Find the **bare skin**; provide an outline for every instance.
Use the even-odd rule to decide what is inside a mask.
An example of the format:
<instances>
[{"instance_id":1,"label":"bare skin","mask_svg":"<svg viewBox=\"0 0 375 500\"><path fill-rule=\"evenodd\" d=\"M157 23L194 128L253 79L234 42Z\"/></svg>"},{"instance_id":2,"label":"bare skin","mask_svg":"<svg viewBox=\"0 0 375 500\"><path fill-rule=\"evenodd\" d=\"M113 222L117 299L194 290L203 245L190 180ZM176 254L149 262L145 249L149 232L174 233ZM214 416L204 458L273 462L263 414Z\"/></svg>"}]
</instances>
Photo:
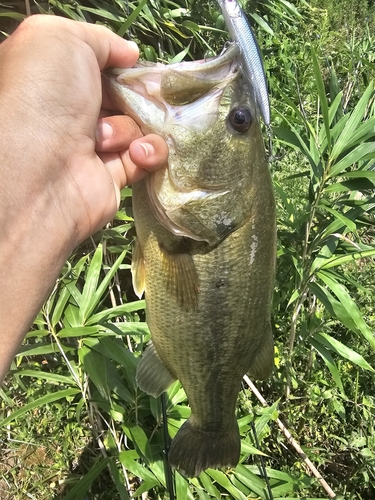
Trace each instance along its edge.
<instances>
[{"instance_id":1,"label":"bare skin","mask_svg":"<svg viewBox=\"0 0 375 500\"><path fill-rule=\"evenodd\" d=\"M0 45L0 242L0 382L2 381L21 342L52 287L70 253L81 242L112 219L119 205L120 191L125 185L133 183L167 162L168 150L163 139L155 135L143 136L135 123L126 116L111 116L113 108L107 95L102 95L100 71L111 66L132 67L139 56L136 44L123 40L105 28L51 16L33 16L22 23L15 33Z\"/></svg>"}]
</instances>

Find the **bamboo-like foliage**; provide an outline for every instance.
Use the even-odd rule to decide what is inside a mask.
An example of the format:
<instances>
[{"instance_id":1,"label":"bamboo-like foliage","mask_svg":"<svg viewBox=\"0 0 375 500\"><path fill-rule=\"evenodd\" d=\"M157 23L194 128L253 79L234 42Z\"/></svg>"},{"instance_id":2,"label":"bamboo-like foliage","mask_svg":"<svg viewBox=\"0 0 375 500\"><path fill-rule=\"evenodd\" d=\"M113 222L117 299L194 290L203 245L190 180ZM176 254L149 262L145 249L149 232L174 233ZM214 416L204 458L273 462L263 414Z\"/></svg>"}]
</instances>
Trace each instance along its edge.
<instances>
[{"instance_id":1,"label":"bamboo-like foliage","mask_svg":"<svg viewBox=\"0 0 375 500\"><path fill-rule=\"evenodd\" d=\"M175 472L173 481L177 500L222 498L270 498L266 483L259 471L259 457L264 455L273 499L321 498L324 494L315 477L288 453L273 421L287 415L294 437L306 445L306 452L326 472L332 488L349 499L355 499L359 488L370 495L374 484L375 439L372 429L375 400L367 387L374 384L374 287L362 284L357 276L374 273L375 110L371 68L365 62L373 56L370 35L335 57L326 58L324 28L319 39L304 46L303 29L309 30L314 15L324 16L305 1L268 0L243 3L250 17L258 27L273 98L273 155L279 158L271 162L278 203L279 227L278 267L273 316L276 341L274 378L262 387L270 407L261 407L246 387L240 394L237 413L241 437L241 462L233 471L208 470L192 481ZM166 442L161 402L139 391L135 382L136 365L150 334L145 320L144 301L137 301L131 289L130 270L131 249L134 236L130 207L131 189L124 189L122 205L113 223L82 245L66 264L61 276L19 352L0 396L2 400L0 428L3 451L18 439L36 446L53 414L53 433L63 434L66 448L85 446L92 456L87 462L74 451L63 451L72 463L80 462L76 471L52 472L53 484L47 489L43 471L22 482L11 465L2 473L15 499L33 495L39 499L55 498L78 500L88 498L168 498L165 452ZM222 17L215 1L153 0L148 1L88 0L81 3L52 0L31 6L34 12L64 15L77 20L104 23L119 34L130 36L140 44L144 59L170 62L217 53L226 39ZM190 413L184 391L177 381L165 394L169 437L173 437ZM351 457L344 463L356 488L350 490L341 475L330 472L329 464L342 456ZM18 3L0 9L1 28L5 34L6 19L21 19L23 6ZM251 428L254 424L261 449L257 448Z\"/></svg>"}]
</instances>

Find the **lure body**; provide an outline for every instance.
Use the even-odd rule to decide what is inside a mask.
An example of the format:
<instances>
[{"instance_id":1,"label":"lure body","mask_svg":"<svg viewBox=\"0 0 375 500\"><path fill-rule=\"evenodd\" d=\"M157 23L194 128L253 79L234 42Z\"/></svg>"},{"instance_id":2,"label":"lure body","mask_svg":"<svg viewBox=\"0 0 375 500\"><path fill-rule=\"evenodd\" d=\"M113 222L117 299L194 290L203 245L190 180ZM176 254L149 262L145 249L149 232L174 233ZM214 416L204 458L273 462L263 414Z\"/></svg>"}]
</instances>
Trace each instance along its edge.
<instances>
[{"instance_id":1,"label":"lure body","mask_svg":"<svg viewBox=\"0 0 375 500\"><path fill-rule=\"evenodd\" d=\"M243 70L248 79L252 82L252 86L254 90L256 105L267 127L270 123L270 106L267 86L267 82L260 52L259 46L249 23L243 11L236 0L217 0L222 10L225 22L228 30L232 38L238 45L240 49L243 62Z\"/></svg>"}]
</instances>

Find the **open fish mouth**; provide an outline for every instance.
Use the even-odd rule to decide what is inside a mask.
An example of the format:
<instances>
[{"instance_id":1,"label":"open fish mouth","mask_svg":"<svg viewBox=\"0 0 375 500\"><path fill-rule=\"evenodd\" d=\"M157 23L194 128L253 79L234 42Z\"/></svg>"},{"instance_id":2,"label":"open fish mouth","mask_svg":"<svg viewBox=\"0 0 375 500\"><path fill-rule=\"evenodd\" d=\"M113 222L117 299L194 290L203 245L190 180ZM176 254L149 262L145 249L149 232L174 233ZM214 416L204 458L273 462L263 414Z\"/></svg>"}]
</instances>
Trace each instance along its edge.
<instances>
[{"instance_id":1,"label":"open fish mouth","mask_svg":"<svg viewBox=\"0 0 375 500\"><path fill-rule=\"evenodd\" d=\"M219 56L203 60L177 63L166 65L159 63L139 62L135 67L126 69L112 69L105 74L104 84L108 89L116 107L129 116L138 124L144 134L152 132L157 133L165 137L166 124L172 121L188 127L193 127L202 132L209 127L215 118L222 92L232 82L238 78L241 67L240 62L240 50L236 43L228 45ZM207 119L195 119L204 107Z\"/></svg>"},{"instance_id":2,"label":"open fish mouth","mask_svg":"<svg viewBox=\"0 0 375 500\"><path fill-rule=\"evenodd\" d=\"M138 62L135 67L127 69L114 68L110 71L109 75L115 77L118 83L131 88L140 94L173 105L182 105L190 103L198 99L214 87L224 87L235 75L238 70L240 50L237 44L233 43L226 46L220 55L212 58L196 61L188 61L166 65L159 63Z\"/></svg>"}]
</instances>

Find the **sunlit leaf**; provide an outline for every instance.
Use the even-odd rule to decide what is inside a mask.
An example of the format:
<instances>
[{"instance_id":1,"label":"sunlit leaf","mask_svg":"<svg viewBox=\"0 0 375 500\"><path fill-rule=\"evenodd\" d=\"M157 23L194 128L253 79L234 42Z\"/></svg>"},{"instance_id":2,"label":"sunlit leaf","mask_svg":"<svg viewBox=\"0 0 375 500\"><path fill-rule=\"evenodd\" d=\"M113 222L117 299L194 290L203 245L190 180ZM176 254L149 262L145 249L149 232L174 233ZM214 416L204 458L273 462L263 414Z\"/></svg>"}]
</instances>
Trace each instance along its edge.
<instances>
[{"instance_id":1,"label":"sunlit leaf","mask_svg":"<svg viewBox=\"0 0 375 500\"><path fill-rule=\"evenodd\" d=\"M222 472L218 470L207 469L206 474L208 475L213 479L237 500L246 500L246 496L232 484L226 475Z\"/></svg>"},{"instance_id":2,"label":"sunlit leaf","mask_svg":"<svg viewBox=\"0 0 375 500\"><path fill-rule=\"evenodd\" d=\"M359 354L342 343L335 339L331 336L324 333L314 333L312 337L328 348L334 351L343 357L362 368L370 371L375 372L374 368L372 368L366 360Z\"/></svg>"},{"instance_id":3,"label":"sunlit leaf","mask_svg":"<svg viewBox=\"0 0 375 500\"><path fill-rule=\"evenodd\" d=\"M350 146L353 135L363 117L370 98L373 90L373 83L371 82L364 93L354 109L351 114L350 119L346 123L345 127L339 137L333 148L330 156L332 160L336 159L338 157ZM332 171L330 175L335 175Z\"/></svg>"},{"instance_id":4,"label":"sunlit leaf","mask_svg":"<svg viewBox=\"0 0 375 500\"><path fill-rule=\"evenodd\" d=\"M350 316L355 326L355 330L363 335L368 341L373 348L375 348L375 337L372 331L364 320L357 305L350 296L347 289L341 284L336 281L329 276L325 270L318 273L319 278L329 287L336 296L346 311Z\"/></svg>"},{"instance_id":5,"label":"sunlit leaf","mask_svg":"<svg viewBox=\"0 0 375 500\"><path fill-rule=\"evenodd\" d=\"M320 68L316 54L312 48L312 56L315 80L317 87L320 100L321 108L325 130L328 147L330 150L331 142L331 138L330 123L328 102L323 80Z\"/></svg>"}]
</instances>

